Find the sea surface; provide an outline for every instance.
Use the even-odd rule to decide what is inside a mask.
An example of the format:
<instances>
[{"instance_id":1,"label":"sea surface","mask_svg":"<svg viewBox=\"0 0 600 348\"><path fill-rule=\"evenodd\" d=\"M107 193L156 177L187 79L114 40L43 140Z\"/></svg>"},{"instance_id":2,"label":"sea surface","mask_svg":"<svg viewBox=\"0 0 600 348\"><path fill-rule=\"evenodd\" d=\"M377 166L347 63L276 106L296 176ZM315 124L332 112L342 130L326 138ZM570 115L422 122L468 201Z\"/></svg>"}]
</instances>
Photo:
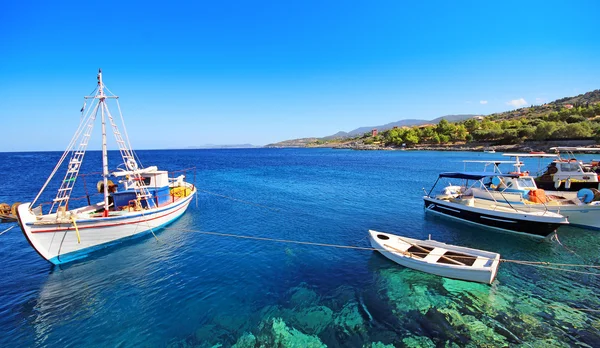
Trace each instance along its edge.
<instances>
[{"instance_id":1,"label":"sea surface","mask_svg":"<svg viewBox=\"0 0 600 348\"><path fill-rule=\"evenodd\" d=\"M0 236L0 347L46 346L51 347L361 347L556 346L600 347L600 277L502 262L496 281L491 286L437 277L401 267L372 251L281 243L204 234L210 232L332 244L368 247L367 230L372 229L423 239L427 238L501 253L503 258L581 264L600 264L600 232L568 227L558 230L559 242L490 231L424 214L422 199L423 188L429 189L441 171L463 170L462 159L502 159L501 154L458 152L366 151L318 149L234 149L230 150L162 150L137 152L142 163L169 170L197 167L186 172L188 180L194 181L201 192L180 219L157 234L158 242L151 234L98 252L84 260L57 267L43 260L29 245L18 226ZM0 153L0 202L32 201L62 153L41 152L37 153ZM82 173L100 171L100 152L88 152ZM39 201L51 201L58 183L53 183ZM95 193L97 177L86 178L86 188ZM84 196L83 180L79 181L74 196ZM111 151L111 168L116 168L118 153ZM526 169L537 170L537 160L531 160ZM482 171L482 166L472 165L468 169ZM12 225L1 224L0 232Z\"/></svg>"}]
</instances>

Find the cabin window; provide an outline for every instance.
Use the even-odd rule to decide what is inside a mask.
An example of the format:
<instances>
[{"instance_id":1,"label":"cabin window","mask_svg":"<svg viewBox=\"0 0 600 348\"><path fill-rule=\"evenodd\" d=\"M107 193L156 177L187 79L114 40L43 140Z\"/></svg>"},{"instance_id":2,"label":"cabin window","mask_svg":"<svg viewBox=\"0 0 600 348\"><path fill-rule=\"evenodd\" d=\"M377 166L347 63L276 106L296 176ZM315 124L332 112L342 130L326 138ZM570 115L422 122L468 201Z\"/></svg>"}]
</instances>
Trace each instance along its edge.
<instances>
[{"instance_id":1,"label":"cabin window","mask_svg":"<svg viewBox=\"0 0 600 348\"><path fill-rule=\"evenodd\" d=\"M150 186L151 182L151 177L143 177L143 181L145 186Z\"/></svg>"},{"instance_id":2,"label":"cabin window","mask_svg":"<svg viewBox=\"0 0 600 348\"><path fill-rule=\"evenodd\" d=\"M560 166L562 172L578 172L579 170L579 164L575 162L571 162L567 163L561 163Z\"/></svg>"},{"instance_id":3,"label":"cabin window","mask_svg":"<svg viewBox=\"0 0 600 348\"><path fill-rule=\"evenodd\" d=\"M518 182L518 186L521 188L523 188L528 187L526 188L532 187L536 187L536 186L532 178L518 178L517 180Z\"/></svg>"}]
</instances>

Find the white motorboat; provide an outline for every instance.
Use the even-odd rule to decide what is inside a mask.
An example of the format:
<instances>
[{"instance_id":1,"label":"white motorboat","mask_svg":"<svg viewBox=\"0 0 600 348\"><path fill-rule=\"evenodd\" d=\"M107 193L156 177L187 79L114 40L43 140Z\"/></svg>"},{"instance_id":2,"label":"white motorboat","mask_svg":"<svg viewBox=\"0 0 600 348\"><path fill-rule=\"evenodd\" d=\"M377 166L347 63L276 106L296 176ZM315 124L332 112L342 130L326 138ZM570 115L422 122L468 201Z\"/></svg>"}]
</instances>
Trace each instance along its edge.
<instances>
[{"instance_id":1,"label":"white motorboat","mask_svg":"<svg viewBox=\"0 0 600 348\"><path fill-rule=\"evenodd\" d=\"M500 255L496 253L452 245L432 240L419 240L376 231L369 230L370 241L373 248L377 249L380 253L389 259L403 266L424 272L450 278L490 284L494 281L500 261Z\"/></svg>"},{"instance_id":2,"label":"white motorboat","mask_svg":"<svg viewBox=\"0 0 600 348\"><path fill-rule=\"evenodd\" d=\"M511 232L541 238L548 237L558 228L569 223L567 219L560 214L548 211L526 210L512 204L507 200L490 202L485 199L475 197L464 189L479 184L484 187L483 179L492 176L503 178L519 176L515 174L503 174L484 172L449 172L439 174L438 179L429 192L423 198L426 212L447 217L496 230ZM465 180L465 185L447 185L441 194L432 195L433 191L441 178ZM474 181L473 185L469 185L469 180Z\"/></svg>"},{"instance_id":3,"label":"white motorboat","mask_svg":"<svg viewBox=\"0 0 600 348\"><path fill-rule=\"evenodd\" d=\"M102 80L102 72L99 70L97 89L85 100L91 100L90 107L86 109L86 102L82 110L82 120L73 138L44 185L33 201L19 205L17 209L18 221L25 236L34 249L45 259L54 264L61 264L85 257L91 252L126 239L148 233L153 233L178 218L185 212L196 192L195 184L184 181L185 174L171 179L168 172L159 170L156 166L141 168L139 160L131 147L124 125L121 133L107 105L107 100L114 100L117 104L120 117L120 107L116 96L109 92ZM102 179L97 186L99 193L104 197L101 202L91 203L88 196L87 205L76 207L77 201L71 197L95 122L100 115L102 126ZM109 121L119 148L123 168L110 173L108 167L106 128L107 121ZM55 197L51 202L36 204L51 180L61 169L65 174ZM114 177L124 188L119 190L109 177ZM67 160L66 167L61 165Z\"/></svg>"},{"instance_id":4,"label":"white motorboat","mask_svg":"<svg viewBox=\"0 0 600 348\"><path fill-rule=\"evenodd\" d=\"M541 212L548 211L560 214L566 217L571 225L591 229L600 229L600 195L595 193L590 189L581 189L577 194L566 197L559 191L547 191L537 188L536 184L532 177L525 176L517 177L493 177L488 187L478 187L474 186L463 191L479 199L483 199L480 203L494 205L505 203L520 210L530 212L537 211Z\"/></svg>"},{"instance_id":5,"label":"white motorboat","mask_svg":"<svg viewBox=\"0 0 600 348\"><path fill-rule=\"evenodd\" d=\"M588 188L600 189L600 181L591 164L585 164L575 158L574 157L573 151L599 151L600 149L594 148L581 148L557 147L553 149L558 153L554 154L534 153L525 154L509 153L502 155L515 158L515 162L519 162L523 158L553 159L543 170L538 170L538 174L534 177L537 187L545 190L568 191L576 192L584 188ZM569 154L569 158L564 158L560 156L560 151Z\"/></svg>"},{"instance_id":6,"label":"white motorboat","mask_svg":"<svg viewBox=\"0 0 600 348\"><path fill-rule=\"evenodd\" d=\"M549 211L561 214L566 217L571 225L591 229L600 229L600 191L593 188L583 188L578 191L550 191L539 188L533 177L529 176L529 172L520 170L524 165L517 157L517 161L474 161L468 160L462 162L469 163L484 163L485 167L492 165L494 173L490 173L490 181L483 186L474 185L470 188L464 187L455 191L465 193L484 200L489 204L500 204L505 203L524 211ZM502 177L494 176L503 172L498 167L502 164L510 164L515 167L515 171L509 173L515 176Z\"/></svg>"}]
</instances>

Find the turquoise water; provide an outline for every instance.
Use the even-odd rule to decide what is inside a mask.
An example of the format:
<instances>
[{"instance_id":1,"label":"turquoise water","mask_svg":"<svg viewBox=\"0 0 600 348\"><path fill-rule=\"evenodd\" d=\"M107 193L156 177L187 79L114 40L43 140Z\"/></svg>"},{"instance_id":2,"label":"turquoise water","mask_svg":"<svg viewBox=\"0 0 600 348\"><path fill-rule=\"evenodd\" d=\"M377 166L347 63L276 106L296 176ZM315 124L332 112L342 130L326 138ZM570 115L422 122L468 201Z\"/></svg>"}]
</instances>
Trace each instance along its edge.
<instances>
[{"instance_id":1,"label":"turquoise water","mask_svg":"<svg viewBox=\"0 0 600 348\"><path fill-rule=\"evenodd\" d=\"M138 151L143 163L170 170L196 166L196 184L203 190L234 198L238 201L202 193L180 220L158 234L159 242L149 236L100 252L82 261L54 268L33 251L17 227L0 237L0 346L79 346L262 347L281 346L307 347L462 346L469 345L600 346L600 312L584 311L600 309L600 277L547 270L512 264L502 264L496 281L491 286L441 278L400 267L375 252L247 240L197 233L204 231L368 247L367 234L368 228L424 239L430 234L435 240L499 252L505 258L600 265L599 246L600 232L568 227L559 229L560 243L494 232L423 215L422 188L429 189L440 171L463 169L462 159L503 158L500 154L445 152L384 152L317 149L250 149L244 150ZM36 194L61 154L57 153L0 153L0 202L28 201ZM85 171L98 171L100 160L98 152L87 154Z\"/></svg>"}]
</instances>

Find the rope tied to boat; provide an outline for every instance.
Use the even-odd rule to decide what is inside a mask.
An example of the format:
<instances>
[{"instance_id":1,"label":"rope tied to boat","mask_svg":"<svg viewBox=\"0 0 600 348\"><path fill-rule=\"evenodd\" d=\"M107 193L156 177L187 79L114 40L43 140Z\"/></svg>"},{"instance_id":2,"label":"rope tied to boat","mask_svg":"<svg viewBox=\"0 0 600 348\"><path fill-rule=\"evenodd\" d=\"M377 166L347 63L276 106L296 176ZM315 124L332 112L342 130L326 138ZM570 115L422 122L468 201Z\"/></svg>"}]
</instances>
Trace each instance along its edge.
<instances>
[{"instance_id":1,"label":"rope tied to boat","mask_svg":"<svg viewBox=\"0 0 600 348\"><path fill-rule=\"evenodd\" d=\"M15 225L11 226L5 230L1 232L0 231L0 236L9 231L16 226L13 226Z\"/></svg>"},{"instance_id":2,"label":"rope tied to boat","mask_svg":"<svg viewBox=\"0 0 600 348\"><path fill-rule=\"evenodd\" d=\"M265 237L242 235L227 233L205 231L186 229L181 229L170 227L164 228L189 233L194 233L217 236L244 239L292 244L317 246L344 249L349 249L371 251L388 251L390 250L368 247L325 243L285 239ZM600 277L600 273L574 270L560 267L578 267L596 269L600 269L600 265L573 264L561 263L555 263L544 261L532 261L522 260L502 259L498 261L506 263L513 263L526 266L544 268L552 270L569 272L573 273L591 275ZM410 254L415 256L426 255L438 255L434 254L421 252L410 252ZM465 255L459 258L466 259L478 259L476 257ZM492 259L479 256L482 258L492 260ZM441 254L438 256L442 257L445 255Z\"/></svg>"}]
</instances>

